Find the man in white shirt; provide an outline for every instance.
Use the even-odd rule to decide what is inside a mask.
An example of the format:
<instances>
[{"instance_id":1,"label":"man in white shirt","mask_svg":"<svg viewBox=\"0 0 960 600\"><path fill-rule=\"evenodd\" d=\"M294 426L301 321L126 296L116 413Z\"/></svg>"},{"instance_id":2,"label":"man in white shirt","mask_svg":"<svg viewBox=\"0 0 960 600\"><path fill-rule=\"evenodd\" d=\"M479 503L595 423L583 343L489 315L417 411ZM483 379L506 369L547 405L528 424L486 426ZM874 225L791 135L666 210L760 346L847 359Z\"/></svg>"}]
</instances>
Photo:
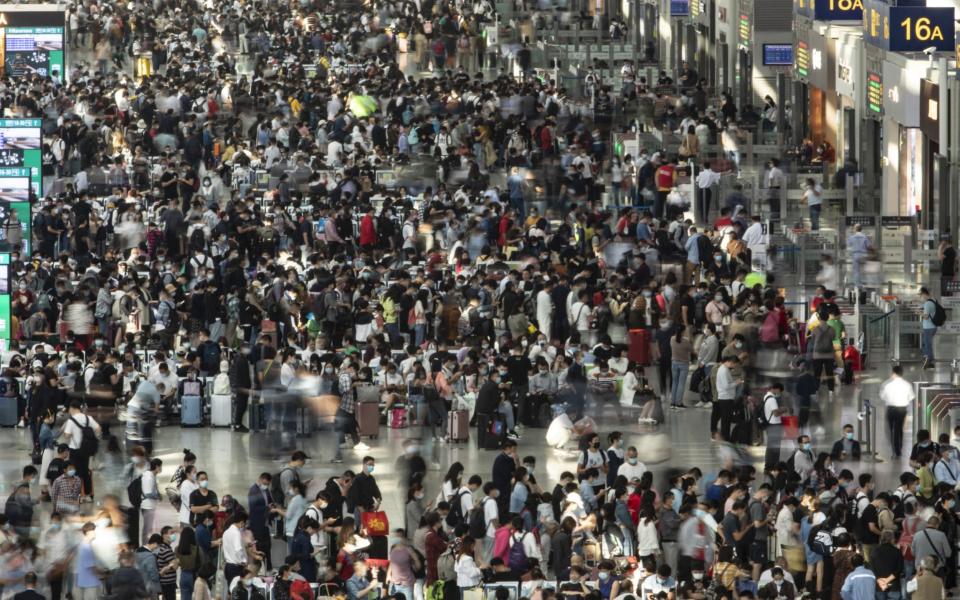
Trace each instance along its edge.
<instances>
[{"instance_id":1,"label":"man in white shirt","mask_svg":"<svg viewBox=\"0 0 960 600\"><path fill-rule=\"evenodd\" d=\"M637 447L631 446L627 449L625 462L618 467L617 476L624 476L628 482L641 478L643 474L647 471L645 464L639 461Z\"/></svg>"},{"instance_id":2,"label":"man in white shirt","mask_svg":"<svg viewBox=\"0 0 960 600\"><path fill-rule=\"evenodd\" d=\"M93 487L89 464L91 454L83 449L84 429L90 428L98 439L101 435L101 426L91 417L83 413L81 403L75 400L71 402L68 412L69 416L63 428L63 434L66 438L66 442L70 450L70 459L76 468L77 474L83 481L83 494L92 502L93 496Z\"/></svg>"},{"instance_id":3,"label":"man in white shirt","mask_svg":"<svg viewBox=\"0 0 960 600\"><path fill-rule=\"evenodd\" d=\"M156 521L156 511L160 496L156 478L162 468L162 463L160 459L154 458L149 462L149 467L141 476L142 501L140 506L141 514L141 543L146 544L151 535L160 531Z\"/></svg>"},{"instance_id":4,"label":"man in white shirt","mask_svg":"<svg viewBox=\"0 0 960 600\"><path fill-rule=\"evenodd\" d=\"M739 366L740 360L735 356L728 356L718 369L716 382L717 400L714 404L715 417L711 415L711 422L718 424L724 440L729 440L734 406L739 386L743 381L736 378L733 371Z\"/></svg>"},{"instance_id":5,"label":"man in white shirt","mask_svg":"<svg viewBox=\"0 0 960 600\"><path fill-rule=\"evenodd\" d=\"M769 169L766 174L765 181L767 189L768 199L771 214L780 214L780 189L784 186L785 178L783 171L780 168L780 163L779 159L770 159Z\"/></svg>"},{"instance_id":6,"label":"man in white shirt","mask_svg":"<svg viewBox=\"0 0 960 600\"><path fill-rule=\"evenodd\" d=\"M550 280L545 283L543 288L537 293L536 300L536 316L538 328L548 342L551 338L551 326L554 308L552 299L550 293L553 287L553 282Z\"/></svg>"},{"instance_id":7,"label":"man in white shirt","mask_svg":"<svg viewBox=\"0 0 960 600\"><path fill-rule=\"evenodd\" d=\"M752 224L743 232L742 240L747 246L752 251L763 244L763 229L760 216L756 215L752 217Z\"/></svg>"},{"instance_id":8,"label":"man in white shirt","mask_svg":"<svg viewBox=\"0 0 960 600\"><path fill-rule=\"evenodd\" d=\"M698 217L700 222L709 224L709 215L712 196L712 187L716 185L720 182L720 174L712 169L711 161L707 161L697 177L697 189L700 191L698 196L699 200L698 206L699 212Z\"/></svg>"},{"instance_id":9,"label":"man in white shirt","mask_svg":"<svg viewBox=\"0 0 960 600\"><path fill-rule=\"evenodd\" d=\"M221 546L223 557L225 578L228 584L241 575L248 561L246 546L243 540L243 531L246 527L247 519L245 514L241 513L234 517L234 522L227 528L222 537Z\"/></svg>"},{"instance_id":10,"label":"man in white shirt","mask_svg":"<svg viewBox=\"0 0 960 600\"><path fill-rule=\"evenodd\" d=\"M486 535L483 541L481 562L488 565L493 557L493 551L496 532L500 525L499 518L499 511L496 498L499 493L497 487L491 480L484 484L484 489L485 497L481 500L481 504L484 514L484 518L486 525Z\"/></svg>"},{"instance_id":11,"label":"man in white shirt","mask_svg":"<svg viewBox=\"0 0 960 600\"><path fill-rule=\"evenodd\" d=\"M780 462L780 453L783 436L782 416L786 411L780 407L779 401L784 389L781 383L775 382L764 396L762 409L764 414L764 419L767 424L766 429L766 442L765 465L768 470Z\"/></svg>"},{"instance_id":12,"label":"man in white shirt","mask_svg":"<svg viewBox=\"0 0 960 600\"><path fill-rule=\"evenodd\" d=\"M811 231L819 231L819 225L820 215L823 199L823 188L812 178L806 179L806 188L801 201L809 206L809 215L811 223Z\"/></svg>"},{"instance_id":13,"label":"man in white shirt","mask_svg":"<svg viewBox=\"0 0 960 600\"><path fill-rule=\"evenodd\" d=\"M904 422L910 405L915 399L915 393L912 384L904 379L902 375L902 367L898 365L893 367L891 376L881 386L879 396L886 407L886 421L888 429L888 435L891 442L894 457L901 458Z\"/></svg>"}]
</instances>

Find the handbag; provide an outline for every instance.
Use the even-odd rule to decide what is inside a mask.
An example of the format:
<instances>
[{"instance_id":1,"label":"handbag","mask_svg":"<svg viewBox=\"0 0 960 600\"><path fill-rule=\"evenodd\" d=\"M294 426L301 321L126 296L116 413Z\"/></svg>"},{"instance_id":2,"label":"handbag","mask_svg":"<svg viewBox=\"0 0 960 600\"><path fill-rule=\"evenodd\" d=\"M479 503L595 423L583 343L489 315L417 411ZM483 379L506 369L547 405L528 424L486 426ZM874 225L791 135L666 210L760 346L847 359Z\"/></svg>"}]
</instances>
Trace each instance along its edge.
<instances>
[{"instance_id":1,"label":"handbag","mask_svg":"<svg viewBox=\"0 0 960 600\"><path fill-rule=\"evenodd\" d=\"M695 392L700 392L705 376L705 368L701 366L695 369L690 378L690 383L689 387L690 391Z\"/></svg>"},{"instance_id":2,"label":"handbag","mask_svg":"<svg viewBox=\"0 0 960 600\"><path fill-rule=\"evenodd\" d=\"M389 534L389 523L386 513L382 511L366 511L361 514L361 522L362 526L366 531L368 536L385 536Z\"/></svg>"}]
</instances>

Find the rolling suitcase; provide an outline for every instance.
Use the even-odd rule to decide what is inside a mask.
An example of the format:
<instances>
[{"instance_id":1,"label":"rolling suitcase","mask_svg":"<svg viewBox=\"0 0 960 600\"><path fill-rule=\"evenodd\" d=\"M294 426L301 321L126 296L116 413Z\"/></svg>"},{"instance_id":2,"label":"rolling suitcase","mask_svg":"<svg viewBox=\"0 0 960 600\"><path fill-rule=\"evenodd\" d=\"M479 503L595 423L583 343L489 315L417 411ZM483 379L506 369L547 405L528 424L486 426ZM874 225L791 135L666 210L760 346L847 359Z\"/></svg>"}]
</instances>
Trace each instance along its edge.
<instances>
[{"instance_id":1,"label":"rolling suitcase","mask_svg":"<svg viewBox=\"0 0 960 600\"><path fill-rule=\"evenodd\" d=\"M388 426L392 429L403 429L409 427L409 414L406 406L395 406L390 410L388 422Z\"/></svg>"},{"instance_id":2,"label":"rolling suitcase","mask_svg":"<svg viewBox=\"0 0 960 600\"><path fill-rule=\"evenodd\" d=\"M356 405L356 418L358 425L358 432L359 436L364 437L377 438L379 434L379 404L376 402L358 402Z\"/></svg>"},{"instance_id":3,"label":"rolling suitcase","mask_svg":"<svg viewBox=\"0 0 960 600\"><path fill-rule=\"evenodd\" d=\"M202 425L202 398L198 395L185 395L181 397L181 426L186 427L193 427Z\"/></svg>"},{"instance_id":4,"label":"rolling suitcase","mask_svg":"<svg viewBox=\"0 0 960 600\"><path fill-rule=\"evenodd\" d=\"M212 394L210 398L210 427L229 427L232 423L232 394Z\"/></svg>"},{"instance_id":5,"label":"rolling suitcase","mask_svg":"<svg viewBox=\"0 0 960 600\"><path fill-rule=\"evenodd\" d=\"M6 397L0 397L0 427L15 427L19 421L18 408L18 399L16 396L10 397L4 396Z\"/></svg>"},{"instance_id":6,"label":"rolling suitcase","mask_svg":"<svg viewBox=\"0 0 960 600\"><path fill-rule=\"evenodd\" d=\"M649 330L644 329L631 329L629 332L629 340L628 357L629 361L646 366L651 364L650 355L651 339Z\"/></svg>"},{"instance_id":7,"label":"rolling suitcase","mask_svg":"<svg viewBox=\"0 0 960 600\"><path fill-rule=\"evenodd\" d=\"M482 449L493 450L497 450L501 448L507 434L505 422L499 415L477 415L478 435L478 447Z\"/></svg>"},{"instance_id":8,"label":"rolling suitcase","mask_svg":"<svg viewBox=\"0 0 960 600\"><path fill-rule=\"evenodd\" d=\"M466 442L469 438L469 412L465 410L454 410L449 412L448 419L448 437L450 442Z\"/></svg>"}]
</instances>

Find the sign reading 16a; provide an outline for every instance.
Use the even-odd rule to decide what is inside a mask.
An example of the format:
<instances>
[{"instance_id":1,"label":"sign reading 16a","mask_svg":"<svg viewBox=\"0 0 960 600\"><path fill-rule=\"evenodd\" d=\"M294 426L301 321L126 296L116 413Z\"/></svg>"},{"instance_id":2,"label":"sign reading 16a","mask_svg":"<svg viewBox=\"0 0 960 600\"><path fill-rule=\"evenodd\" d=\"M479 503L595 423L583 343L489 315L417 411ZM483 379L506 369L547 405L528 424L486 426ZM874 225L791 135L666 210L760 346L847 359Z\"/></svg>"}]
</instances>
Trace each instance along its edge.
<instances>
[{"instance_id":1,"label":"sign reading 16a","mask_svg":"<svg viewBox=\"0 0 960 600\"><path fill-rule=\"evenodd\" d=\"M914 40L924 42L937 40L944 41L944 35L940 26L936 25L931 26L931 20L927 17L914 18L908 17L899 24L904 28L906 42Z\"/></svg>"},{"instance_id":2,"label":"sign reading 16a","mask_svg":"<svg viewBox=\"0 0 960 600\"><path fill-rule=\"evenodd\" d=\"M862 0L829 0L829 10L833 11L836 10L842 11L863 10L864 6Z\"/></svg>"}]
</instances>

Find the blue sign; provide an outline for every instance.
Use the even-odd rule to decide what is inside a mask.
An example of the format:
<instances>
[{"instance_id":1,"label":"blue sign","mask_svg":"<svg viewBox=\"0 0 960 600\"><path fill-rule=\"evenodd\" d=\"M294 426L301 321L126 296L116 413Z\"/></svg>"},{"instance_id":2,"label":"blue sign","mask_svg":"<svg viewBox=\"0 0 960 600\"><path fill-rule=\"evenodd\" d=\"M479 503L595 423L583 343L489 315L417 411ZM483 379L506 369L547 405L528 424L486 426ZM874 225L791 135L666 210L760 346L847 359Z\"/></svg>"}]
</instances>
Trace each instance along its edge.
<instances>
[{"instance_id":1,"label":"blue sign","mask_svg":"<svg viewBox=\"0 0 960 600\"><path fill-rule=\"evenodd\" d=\"M813 19L824 21L863 21L864 0L795 0L794 3L796 12Z\"/></svg>"},{"instance_id":2,"label":"blue sign","mask_svg":"<svg viewBox=\"0 0 960 600\"><path fill-rule=\"evenodd\" d=\"M690 15L690 0L670 0L670 17L682 17Z\"/></svg>"},{"instance_id":3,"label":"blue sign","mask_svg":"<svg viewBox=\"0 0 960 600\"><path fill-rule=\"evenodd\" d=\"M950 7L890 6L882 2L872 1L865 6L863 20L865 41L873 45L893 52L919 52L932 47L939 51L955 51L955 41L956 31L954 19L954 9Z\"/></svg>"},{"instance_id":4,"label":"blue sign","mask_svg":"<svg viewBox=\"0 0 960 600\"><path fill-rule=\"evenodd\" d=\"M763 44L763 65L768 66L794 66L794 48L793 44L788 43L786 44Z\"/></svg>"}]
</instances>

